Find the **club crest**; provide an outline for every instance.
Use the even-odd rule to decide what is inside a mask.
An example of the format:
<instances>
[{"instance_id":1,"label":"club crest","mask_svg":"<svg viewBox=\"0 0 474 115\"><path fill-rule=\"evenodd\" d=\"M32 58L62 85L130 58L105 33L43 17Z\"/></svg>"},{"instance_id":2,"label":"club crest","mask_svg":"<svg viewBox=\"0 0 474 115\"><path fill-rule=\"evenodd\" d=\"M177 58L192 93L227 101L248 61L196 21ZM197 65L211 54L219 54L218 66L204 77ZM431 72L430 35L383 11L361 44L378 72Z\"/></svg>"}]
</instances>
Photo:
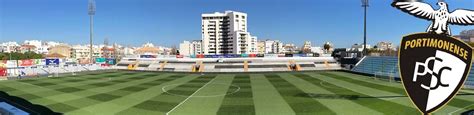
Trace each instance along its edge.
<instances>
[{"instance_id":1,"label":"club crest","mask_svg":"<svg viewBox=\"0 0 474 115\"><path fill-rule=\"evenodd\" d=\"M407 93L410 98L420 111L426 114L432 112L446 104L449 100L453 98L462 86L467 77L471 66L472 56L472 50L470 46L454 38L443 35L426 33L421 33L419 34L414 34L403 37L399 52L399 62L400 76L401 74L403 84Z\"/></svg>"},{"instance_id":2,"label":"club crest","mask_svg":"<svg viewBox=\"0 0 474 115\"><path fill-rule=\"evenodd\" d=\"M474 11L471 10L459 9L449 12L447 3L443 1L438 2L439 9L435 10L431 5L413 0L395 0L392 4L392 6L416 17L432 21L425 33L421 33L409 35L402 38L399 53L399 69L401 78L407 94L419 110L424 114L428 114L435 111L448 103L457 93L462 87L469 73L472 63L472 48L467 44L455 38L450 37L451 33L448 24L465 25L474 25Z\"/></svg>"}]
</instances>

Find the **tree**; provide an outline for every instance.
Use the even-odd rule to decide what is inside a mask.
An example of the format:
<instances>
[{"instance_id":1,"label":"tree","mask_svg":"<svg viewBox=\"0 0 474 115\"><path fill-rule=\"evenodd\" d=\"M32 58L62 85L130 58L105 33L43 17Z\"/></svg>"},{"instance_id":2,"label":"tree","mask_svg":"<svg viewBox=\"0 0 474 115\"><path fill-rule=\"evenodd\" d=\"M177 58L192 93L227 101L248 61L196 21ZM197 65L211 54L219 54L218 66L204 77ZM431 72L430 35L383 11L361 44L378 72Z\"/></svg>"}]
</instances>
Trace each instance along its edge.
<instances>
[{"instance_id":1,"label":"tree","mask_svg":"<svg viewBox=\"0 0 474 115\"><path fill-rule=\"evenodd\" d=\"M8 59L8 55L5 54L7 53L0 53L0 60L7 60Z\"/></svg>"},{"instance_id":2,"label":"tree","mask_svg":"<svg viewBox=\"0 0 474 115\"><path fill-rule=\"evenodd\" d=\"M0 59L5 60L17 60L32 59L42 59L43 57L43 55L35 53L36 52L29 52L21 53L15 52L13 53L0 53ZM10 59L10 55L11 55L11 59Z\"/></svg>"},{"instance_id":3,"label":"tree","mask_svg":"<svg viewBox=\"0 0 474 115\"><path fill-rule=\"evenodd\" d=\"M170 55L176 55L177 53L177 49L176 45L173 45L171 48Z\"/></svg>"},{"instance_id":4,"label":"tree","mask_svg":"<svg viewBox=\"0 0 474 115\"><path fill-rule=\"evenodd\" d=\"M332 46L328 43L325 43L323 46L324 50L329 51L329 50L331 47Z\"/></svg>"}]
</instances>

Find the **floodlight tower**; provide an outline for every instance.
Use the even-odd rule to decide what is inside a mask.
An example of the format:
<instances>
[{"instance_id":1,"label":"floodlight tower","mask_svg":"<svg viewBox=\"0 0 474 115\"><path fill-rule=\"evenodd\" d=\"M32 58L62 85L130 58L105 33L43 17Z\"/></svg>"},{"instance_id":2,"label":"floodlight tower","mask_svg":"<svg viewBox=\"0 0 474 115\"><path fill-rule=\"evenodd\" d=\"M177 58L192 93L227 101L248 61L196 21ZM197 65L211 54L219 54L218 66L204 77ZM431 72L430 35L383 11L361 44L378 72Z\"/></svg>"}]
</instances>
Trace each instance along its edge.
<instances>
[{"instance_id":1,"label":"floodlight tower","mask_svg":"<svg viewBox=\"0 0 474 115\"><path fill-rule=\"evenodd\" d=\"M94 61L93 56L93 17L95 14L96 8L95 1L93 0L89 0L88 9L88 14L90 17L90 63L92 63Z\"/></svg>"},{"instance_id":2,"label":"floodlight tower","mask_svg":"<svg viewBox=\"0 0 474 115\"><path fill-rule=\"evenodd\" d=\"M366 23L367 11L367 7L369 7L369 0L361 0L362 4L362 7L364 7L364 35L363 48L363 52L362 50L363 56L366 56L367 55L367 51L366 46L367 45L366 42L367 36L367 32L366 27L367 29Z\"/></svg>"}]
</instances>

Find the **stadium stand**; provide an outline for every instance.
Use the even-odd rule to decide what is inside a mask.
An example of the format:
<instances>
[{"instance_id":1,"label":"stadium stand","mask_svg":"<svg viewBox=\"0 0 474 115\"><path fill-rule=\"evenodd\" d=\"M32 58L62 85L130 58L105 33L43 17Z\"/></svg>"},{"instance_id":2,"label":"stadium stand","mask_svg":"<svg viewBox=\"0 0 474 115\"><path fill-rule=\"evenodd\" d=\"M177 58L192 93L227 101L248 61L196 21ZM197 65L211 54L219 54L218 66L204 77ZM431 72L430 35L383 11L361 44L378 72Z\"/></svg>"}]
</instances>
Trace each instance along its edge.
<instances>
[{"instance_id":1,"label":"stadium stand","mask_svg":"<svg viewBox=\"0 0 474 115\"><path fill-rule=\"evenodd\" d=\"M335 70L340 69L340 65L334 58L330 57L300 57L296 58L286 57L275 57L271 58L179 58L134 58L123 59L113 68L118 69L131 69L126 67L134 63L138 63L137 67L132 70L164 71L185 72L256 72L279 71L298 71L321 70ZM291 69L290 66L295 65L297 69ZM200 70L196 70L197 67Z\"/></svg>"},{"instance_id":2,"label":"stadium stand","mask_svg":"<svg viewBox=\"0 0 474 115\"><path fill-rule=\"evenodd\" d=\"M68 73L72 73L88 71L92 71L103 70L112 69L112 68L95 64L87 64L79 65L75 64L71 64L69 65L55 65L47 66L43 65L39 66L21 67L15 68L9 68L13 71L17 71L18 73L19 74L9 75L8 74L7 79L10 80L28 78L41 77L56 76L59 74Z\"/></svg>"},{"instance_id":3,"label":"stadium stand","mask_svg":"<svg viewBox=\"0 0 474 115\"><path fill-rule=\"evenodd\" d=\"M468 78L465 83L464 86L465 88L474 89L474 64L472 68L471 66L470 74L469 72Z\"/></svg>"},{"instance_id":4,"label":"stadium stand","mask_svg":"<svg viewBox=\"0 0 474 115\"><path fill-rule=\"evenodd\" d=\"M369 74L371 75L390 76L396 78L394 79L398 79L400 78L399 74L398 65L398 59L397 57L377 56L367 56L363 58L362 58L351 71L359 73ZM466 81L464 85L464 88L474 89L474 67L471 67L471 70Z\"/></svg>"},{"instance_id":5,"label":"stadium stand","mask_svg":"<svg viewBox=\"0 0 474 115\"><path fill-rule=\"evenodd\" d=\"M371 56L366 56L360 60L352 70L352 71L362 73L374 75L385 76L390 77L399 78L398 63L398 58L396 57L387 57L383 56L379 57Z\"/></svg>"}]
</instances>

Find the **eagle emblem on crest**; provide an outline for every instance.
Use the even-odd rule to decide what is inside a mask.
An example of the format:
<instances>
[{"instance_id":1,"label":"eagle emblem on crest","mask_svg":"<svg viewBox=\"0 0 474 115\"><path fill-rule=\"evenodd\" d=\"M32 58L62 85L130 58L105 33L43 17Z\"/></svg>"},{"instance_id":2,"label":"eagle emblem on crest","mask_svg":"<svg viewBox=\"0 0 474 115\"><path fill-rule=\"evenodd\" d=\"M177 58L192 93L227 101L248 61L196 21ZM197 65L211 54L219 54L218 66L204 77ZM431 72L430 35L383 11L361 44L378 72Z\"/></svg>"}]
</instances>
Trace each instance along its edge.
<instances>
[{"instance_id":1,"label":"eagle emblem on crest","mask_svg":"<svg viewBox=\"0 0 474 115\"><path fill-rule=\"evenodd\" d=\"M438 1L437 4L439 7L439 9L435 10L430 4L422 2L413 1L409 1L405 0L406 1L393 1L392 6L405 12L416 17L427 20L432 21L432 24L430 24L426 31L430 33L442 34L451 35L451 32L449 27L448 26L449 24L462 25L474 25L474 12L473 10L461 9L457 9L451 12L450 12L448 8L448 4L442 0Z\"/></svg>"}]
</instances>

